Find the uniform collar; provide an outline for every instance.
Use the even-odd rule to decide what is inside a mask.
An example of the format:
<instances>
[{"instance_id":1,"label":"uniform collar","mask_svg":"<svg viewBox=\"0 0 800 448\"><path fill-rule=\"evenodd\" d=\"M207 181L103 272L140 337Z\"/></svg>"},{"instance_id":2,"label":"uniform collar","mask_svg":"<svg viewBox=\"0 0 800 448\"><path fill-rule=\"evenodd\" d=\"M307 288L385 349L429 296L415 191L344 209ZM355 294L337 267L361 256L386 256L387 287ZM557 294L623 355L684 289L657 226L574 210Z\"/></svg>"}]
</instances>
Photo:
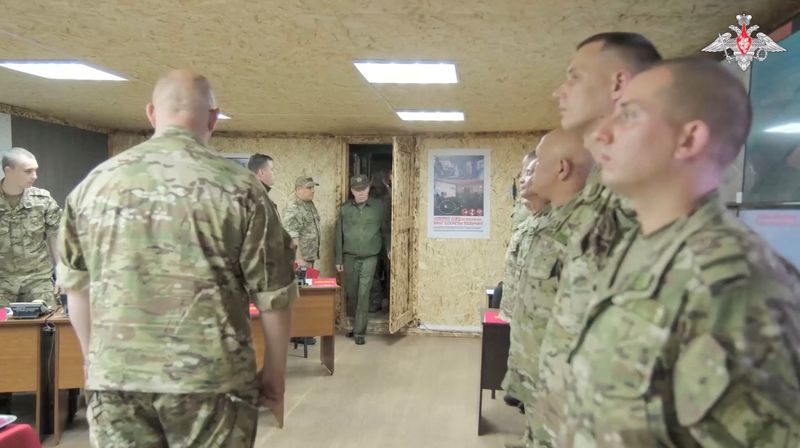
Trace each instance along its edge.
<instances>
[{"instance_id":1,"label":"uniform collar","mask_svg":"<svg viewBox=\"0 0 800 448\"><path fill-rule=\"evenodd\" d=\"M29 198L30 194L31 188L25 188L22 193L18 207L21 206L27 208L31 206ZM0 179L0 208L5 208L9 209L11 208L6 196L6 194L2 188L2 183L4 182L5 178Z\"/></svg>"},{"instance_id":2,"label":"uniform collar","mask_svg":"<svg viewBox=\"0 0 800 448\"><path fill-rule=\"evenodd\" d=\"M201 142L198 137L193 134L189 129L183 127L177 126L168 126L162 133L158 135L154 135L153 138L159 138L163 137L168 138L186 138L192 140L203 147L207 146Z\"/></svg>"},{"instance_id":3,"label":"uniform collar","mask_svg":"<svg viewBox=\"0 0 800 448\"><path fill-rule=\"evenodd\" d=\"M372 198L368 198L364 203L360 204L358 204L353 198L351 201L353 205L358 206L362 206L360 205L367 206L371 206Z\"/></svg>"}]
</instances>

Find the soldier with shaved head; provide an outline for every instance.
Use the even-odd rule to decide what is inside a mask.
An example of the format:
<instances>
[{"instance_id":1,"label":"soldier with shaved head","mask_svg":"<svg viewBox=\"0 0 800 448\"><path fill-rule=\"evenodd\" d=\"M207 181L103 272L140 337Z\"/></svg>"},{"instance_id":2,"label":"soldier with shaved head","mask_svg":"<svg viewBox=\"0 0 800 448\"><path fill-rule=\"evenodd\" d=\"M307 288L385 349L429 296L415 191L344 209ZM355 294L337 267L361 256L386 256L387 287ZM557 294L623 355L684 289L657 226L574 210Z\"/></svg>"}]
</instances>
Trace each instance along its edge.
<instances>
[{"instance_id":1,"label":"soldier with shaved head","mask_svg":"<svg viewBox=\"0 0 800 448\"><path fill-rule=\"evenodd\" d=\"M668 60L634 77L621 94L613 116L600 122L593 135L603 184L631 200L639 221L598 276L597 293L588 310L579 335L569 354L573 380L568 387L568 422L563 432L562 447L642 447L646 446L713 447L800 447L800 274L724 208L717 191L724 170L736 157L746 139L751 123L750 101L742 84L717 62L697 59Z\"/></svg>"},{"instance_id":2,"label":"soldier with shaved head","mask_svg":"<svg viewBox=\"0 0 800 448\"><path fill-rule=\"evenodd\" d=\"M156 132L151 139L99 165L69 194L60 231L58 278L68 293L72 324L78 336L86 363L87 416L92 446L253 446L260 403L280 412L283 400L291 301L296 295L296 283L277 285L272 277L276 262L288 263L288 259L276 259L270 248L283 247L282 235L264 187L253 174L207 147L219 113L209 80L190 71L176 70L159 79L146 113ZM264 369L257 373L248 309L251 302L260 310L265 342Z\"/></svg>"},{"instance_id":3,"label":"soldier with shaved head","mask_svg":"<svg viewBox=\"0 0 800 448\"><path fill-rule=\"evenodd\" d=\"M549 319L565 256L570 228L580 204L580 196L593 165L590 154L585 150L580 134L559 129L549 133L543 137L536 149L536 157L530 163L523 176L520 191L523 198L549 203L550 210L538 220L530 219L528 223L530 236L518 275L510 323L511 327L508 368L505 384L516 386L515 393L523 402L528 423L526 433L522 440L512 446L529 446L533 444L541 430L534 419L534 410L540 394L537 388L539 381L538 364L545 327Z\"/></svg>"}]
</instances>

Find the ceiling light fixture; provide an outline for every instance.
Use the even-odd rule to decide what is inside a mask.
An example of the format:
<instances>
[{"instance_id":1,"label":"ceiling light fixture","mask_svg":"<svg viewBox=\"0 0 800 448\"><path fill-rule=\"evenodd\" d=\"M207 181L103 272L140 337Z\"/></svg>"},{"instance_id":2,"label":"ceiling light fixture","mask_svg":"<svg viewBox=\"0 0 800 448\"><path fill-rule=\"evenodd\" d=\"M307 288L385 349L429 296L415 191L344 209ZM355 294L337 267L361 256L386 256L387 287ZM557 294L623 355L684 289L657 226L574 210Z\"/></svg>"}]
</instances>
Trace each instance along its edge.
<instances>
[{"instance_id":1,"label":"ceiling light fixture","mask_svg":"<svg viewBox=\"0 0 800 448\"><path fill-rule=\"evenodd\" d=\"M800 133L800 122L794 122L786 124L772 127L765 130L764 132L771 133Z\"/></svg>"},{"instance_id":2,"label":"ceiling light fixture","mask_svg":"<svg viewBox=\"0 0 800 448\"><path fill-rule=\"evenodd\" d=\"M454 84L458 82L455 64L442 62L389 62L355 61L354 65L369 83L420 84Z\"/></svg>"},{"instance_id":3,"label":"ceiling light fixture","mask_svg":"<svg viewBox=\"0 0 800 448\"><path fill-rule=\"evenodd\" d=\"M460 111L411 111L408 110L404 111L396 111L397 115L404 121L464 121L464 113Z\"/></svg>"},{"instance_id":4,"label":"ceiling light fixture","mask_svg":"<svg viewBox=\"0 0 800 448\"><path fill-rule=\"evenodd\" d=\"M9 69L48 79L61 80L81 80L104 81L127 81L127 79L116 75L87 65L78 61L0 61L0 66Z\"/></svg>"}]
</instances>

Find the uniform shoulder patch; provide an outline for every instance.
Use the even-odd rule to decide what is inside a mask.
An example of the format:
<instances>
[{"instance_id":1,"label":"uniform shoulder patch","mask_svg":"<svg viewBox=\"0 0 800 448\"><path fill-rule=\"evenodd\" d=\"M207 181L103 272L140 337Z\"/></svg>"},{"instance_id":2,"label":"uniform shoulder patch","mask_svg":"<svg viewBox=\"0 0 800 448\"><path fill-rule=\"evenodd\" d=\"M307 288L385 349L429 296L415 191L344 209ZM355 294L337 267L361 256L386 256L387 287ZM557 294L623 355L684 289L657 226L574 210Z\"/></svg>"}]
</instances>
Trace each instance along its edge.
<instances>
[{"instance_id":1,"label":"uniform shoulder patch","mask_svg":"<svg viewBox=\"0 0 800 448\"><path fill-rule=\"evenodd\" d=\"M732 282L751 275L751 269L747 254L748 237L735 229L718 226L696 232L687 238L685 248L690 251L694 262L695 268L701 282L711 289L712 293Z\"/></svg>"},{"instance_id":2,"label":"uniform shoulder patch","mask_svg":"<svg viewBox=\"0 0 800 448\"><path fill-rule=\"evenodd\" d=\"M35 187L29 187L29 194L32 196L47 197L51 197L51 193L47 190Z\"/></svg>"}]
</instances>

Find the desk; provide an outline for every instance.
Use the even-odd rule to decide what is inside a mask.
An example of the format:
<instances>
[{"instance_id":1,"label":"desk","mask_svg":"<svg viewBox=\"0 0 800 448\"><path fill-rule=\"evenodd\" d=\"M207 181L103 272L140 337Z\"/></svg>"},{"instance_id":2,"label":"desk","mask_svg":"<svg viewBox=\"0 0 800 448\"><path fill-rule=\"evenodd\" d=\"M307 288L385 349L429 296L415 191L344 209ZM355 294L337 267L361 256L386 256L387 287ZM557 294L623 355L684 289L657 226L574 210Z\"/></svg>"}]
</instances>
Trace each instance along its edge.
<instances>
[{"instance_id":1,"label":"desk","mask_svg":"<svg viewBox=\"0 0 800 448\"><path fill-rule=\"evenodd\" d=\"M491 389L493 398L495 398L495 391L501 389L501 384L506 373L510 341L510 325L498 318L499 310L493 309L481 309L480 314L482 323L480 377L478 412L478 435L482 435L482 395L484 389Z\"/></svg>"},{"instance_id":2,"label":"desk","mask_svg":"<svg viewBox=\"0 0 800 448\"><path fill-rule=\"evenodd\" d=\"M320 360L332 376L334 372L335 344L335 319L337 298L341 292L341 287L301 287L299 298L293 303L291 325L291 337L316 336L321 336ZM258 368L260 369L263 364L264 340L263 331L257 316L251 319L251 329Z\"/></svg>"},{"instance_id":3,"label":"desk","mask_svg":"<svg viewBox=\"0 0 800 448\"><path fill-rule=\"evenodd\" d=\"M84 362L78 338L71 324L68 316L58 313L48 321L55 325L55 337L54 342L55 350L53 376L53 427L54 441L56 445L60 442L61 435L66 424L70 423L77 409L76 402L72 400L64 400L64 395L68 393L68 389L80 389L84 387L84 373L83 368ZM66 413L63 408L66 403Z\"/></svg>"},{"instance_id":4,"label":"desk","mask_svg":"<svg viewBox=\"0 0 800 448\"><path fill-rule=\"evenodd\" d=\"M0 341L4 342L0 353L0 380L0 392L35 392L36 404L35 430L38 435L41 429L42 403L43 394L41 376L41 332L46 318L36 319L13 319L0 322Z\"/></svg>"}]
</instances>

